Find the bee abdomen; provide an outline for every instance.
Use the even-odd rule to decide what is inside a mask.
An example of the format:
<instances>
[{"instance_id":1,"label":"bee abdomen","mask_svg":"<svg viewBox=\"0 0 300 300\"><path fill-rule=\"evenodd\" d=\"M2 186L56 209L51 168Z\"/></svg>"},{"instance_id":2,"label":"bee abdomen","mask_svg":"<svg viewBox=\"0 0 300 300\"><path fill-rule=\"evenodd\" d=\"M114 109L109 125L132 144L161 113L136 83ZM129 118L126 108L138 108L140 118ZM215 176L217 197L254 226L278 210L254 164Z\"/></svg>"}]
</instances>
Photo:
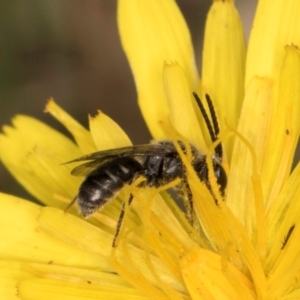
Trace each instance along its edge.
<instances>
[{"instance_id":1,"label":"bee abdomen","mask_svg":"<svg viewBox=\"0 0 300 300\"><path fill-rule=\"evenodd\" d=\"M135 160L131 158L121 159L117 158L93 171L84 181L81 185L76 199L79 211L85 217L87 217L97 210L103 208L108 201L115 196L117 192L127 184L132 182L139 174L139 173L142 168L140 164Z\"/></svg>"}]
</instances>

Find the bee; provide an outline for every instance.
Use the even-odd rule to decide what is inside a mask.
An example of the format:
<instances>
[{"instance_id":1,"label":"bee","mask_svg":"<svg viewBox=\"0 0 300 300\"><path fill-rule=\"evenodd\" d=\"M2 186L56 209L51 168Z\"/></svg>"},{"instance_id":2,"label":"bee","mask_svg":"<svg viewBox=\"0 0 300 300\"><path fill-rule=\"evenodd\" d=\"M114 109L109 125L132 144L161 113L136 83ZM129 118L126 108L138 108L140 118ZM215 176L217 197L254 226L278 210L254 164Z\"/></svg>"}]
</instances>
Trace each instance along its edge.
<instances>
[{"instance_id":1,"label":"bee","mask_svg":"<svg viewBox=\"0 0 300 300\"><path fill-rule=\"evenodd\" d=\"M76 202L80 213L86 218L92 214L97 210L101 210L105 204L112 200L121 189L126 185L130 185L138 178L143 178L138 188L149 187L153 187L157 188L165 185L179 178L182 183L186 188L188 201L188 218L192 226L194 211L192 195L187 179L185 167L172 141L164 140L160 141L154 141L144 145L138 145L107 150L96 152L76 159L69 162L87 161L85 163L76 167L72 170L71 174L77 176L86 176L80 187L77 195L68 207ZM192 158L191 163L200 180L204 183L213 194L208 176L208 166L206 160L206 155L201 154L195 146L189 145L191 150ZM212 140L212 142L216 141L219 133L219 128L215 111L210 97L206 94L206 98L212 120L212 124L198 95L193 93L203 116ZM219 186L220 192L223 196L227 182L226 174L222 166L222 158L223 154L222 145L218 144L215 149L215 153L212 157L212 161L215 178ZM125 203L123 203L118 221L115 235L112 246L116 248L116 239L120 230L125 211ZM181 141L177 142L185 155L187 151L185 144ZM128 201L129 206L133 199L133 195L131 194Z\"/></svg>"}]
</instances>

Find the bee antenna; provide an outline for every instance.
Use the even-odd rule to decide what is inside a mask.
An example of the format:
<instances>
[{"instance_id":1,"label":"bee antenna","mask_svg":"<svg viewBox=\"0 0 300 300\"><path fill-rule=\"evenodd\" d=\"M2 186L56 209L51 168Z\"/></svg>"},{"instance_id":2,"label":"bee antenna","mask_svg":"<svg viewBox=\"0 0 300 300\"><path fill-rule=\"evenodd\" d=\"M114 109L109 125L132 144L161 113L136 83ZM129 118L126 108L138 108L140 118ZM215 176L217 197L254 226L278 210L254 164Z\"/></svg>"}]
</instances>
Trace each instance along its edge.
<instances>
[{"instance_id":1,"label":"bee antenna","mask_svg":"<svg viewBox=\"0 0 300 300\"><path fill-rule=\"evenodd\" d=\"M207 94L205 94L205 95L209 109L212 120L213 125L214 129L215 136L218 137L218 136L220 132L218 123L215 110L211 99L209 95Z\"/></svg>"},{"instance_id":2,"label":"bee antenna","mask_svg":"<svg viewBox=\"0 0 300 300\"><path fill-rule=\"evenodd\" d=\"M205 93L205 97L209 108L209 110L212 120L212 124L208 116L201 100L197 94L197 93L193 92L193 95L203 116L205 122L209 132L212 142L216 142L218 135L220 131L219 127L215 110L211 99L209 95ZM215 152L216 156L220 159L222 159L223 155L223 151L222 146L223 145L219 144L215 147Z\"/></svg>"}]
</instances>

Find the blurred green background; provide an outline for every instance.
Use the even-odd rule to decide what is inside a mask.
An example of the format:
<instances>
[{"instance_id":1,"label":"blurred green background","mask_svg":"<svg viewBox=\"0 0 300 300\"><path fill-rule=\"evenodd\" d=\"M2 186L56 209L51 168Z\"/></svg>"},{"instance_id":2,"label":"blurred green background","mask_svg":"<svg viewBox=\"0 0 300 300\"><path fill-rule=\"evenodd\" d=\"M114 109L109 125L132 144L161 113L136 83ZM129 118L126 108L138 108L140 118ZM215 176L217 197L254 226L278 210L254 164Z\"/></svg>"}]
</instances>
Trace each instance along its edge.
<instances>
[{"instance_id":1,"label":"blurred green background","mask_svg":"<svg viewBox=\"0 0 300 300\"><path fill-rule=\"evenodd\" d=\"M50 97L54 97L56 102L87 127L87 114L95 115L98 108L115 120L128 134L134 143L148 143L150 136L137 107L137 97L131 72L120 43L116 21L116 0L9 0L0 2L0 125L9 124L12 117L17 114L27 114L35 117L60 130L65 132L63 128L47 114L43 113L45 104ZM212 1L204 0L181 0L177 2L190 28L195 49L196 58L199 66L200 62L205 19ZM0 169L0 191L32 199L14 180L1 164ZM244 24L246 39L248 37L257 1L237 0L236 4Z\"/></svg>"}]
</instances>

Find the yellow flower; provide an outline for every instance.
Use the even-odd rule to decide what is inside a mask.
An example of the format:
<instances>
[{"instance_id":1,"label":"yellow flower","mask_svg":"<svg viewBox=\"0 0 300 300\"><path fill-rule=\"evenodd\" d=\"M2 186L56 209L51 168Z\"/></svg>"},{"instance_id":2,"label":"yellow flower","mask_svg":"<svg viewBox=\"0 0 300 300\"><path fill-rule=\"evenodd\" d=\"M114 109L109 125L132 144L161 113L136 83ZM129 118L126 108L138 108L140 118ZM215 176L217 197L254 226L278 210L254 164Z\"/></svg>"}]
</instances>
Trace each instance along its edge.
<instances>
[{"instance_id":1,"label":"yellow flower","mask_svg":"<svg viewBox=\"0 0 300 300\"><path fill-rule=\"evenodd\" d=\"M210 157L214 151L202 118L191 92L197 92L203 100L206 93L210 95L216 108L221 129L220 139L224 145L225 155L223 163L229 177L225 199L218 194L214 176L209 176L216 199L198 178L189 162L189 154L181 156L184 162L198 220L193 229L165 189L179 183L179 180L165 187L140 189L136 184L126 187L101 212L97 212L84 221L73 206L66 214L65 209L77 193L82 178L70 176L73 165L62 163L91 152L131 145L130 140L119 126L101 112L90 120L90 131L86 130L51 100L45 108L71 132L76 144L39 121L23 116L17 116L13 121L13 126L5 126L0 137L0 154L2 161L19 182L33 195L47 206L42 207L6 194L0 194L0 269L0 299L241 299L300 299L300 247L298 242L300 235L300 164L291 172L293 159L300 131L300 55L300 3L296 0L263 0L259 2L246 55L241 23L233 1L214 1L208 15L205 32L202 79L198 78L188 29L175 3L170 0L158 1L118 0L118 20L122 42L136 81L140 107L154 138L182 139L196 145ZM125 206L125 217L116 249L111 247L122 202L128 203L128 196L131 192L134 196L131 209ZM212 171L212 161L207 159L208 166Z\"/></svg>"}]
</instances>

